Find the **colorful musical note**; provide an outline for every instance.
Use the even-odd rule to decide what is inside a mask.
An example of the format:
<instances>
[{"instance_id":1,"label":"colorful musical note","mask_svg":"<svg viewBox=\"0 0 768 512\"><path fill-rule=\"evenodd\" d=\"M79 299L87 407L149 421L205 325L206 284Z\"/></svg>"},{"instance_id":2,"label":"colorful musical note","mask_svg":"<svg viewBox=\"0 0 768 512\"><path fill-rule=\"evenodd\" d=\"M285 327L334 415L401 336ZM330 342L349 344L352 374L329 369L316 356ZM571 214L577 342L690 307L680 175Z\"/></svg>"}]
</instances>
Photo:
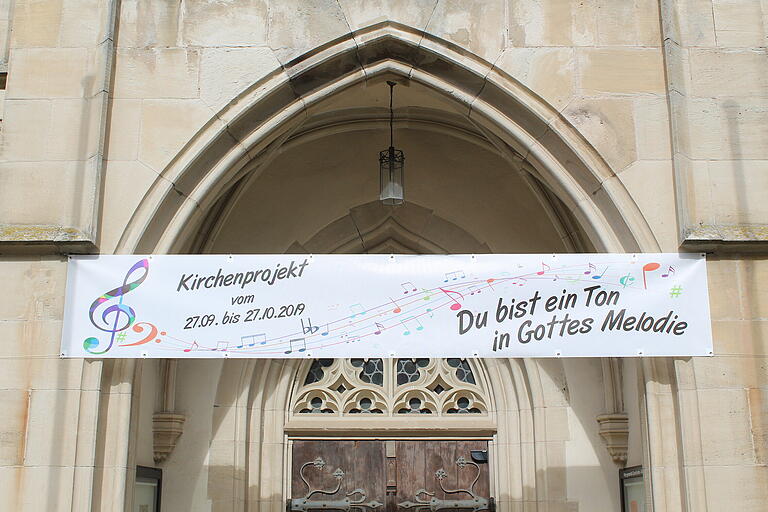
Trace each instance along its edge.
<instances>
[{"instance_id":1,"label":"colorful musical note","mask_svg":"<svg viewBox=\"0 0 768 512\"><path fill-rule=\"evenodd\" d=\"M551 268L551 267L545 263L543 262L541 263L542 267L542 270L538 272L535 273L540 276L546 274L544 273L552 269Z\"/></svg>"},{"instance_id":2,"label":"colorful musical note","mask_svg":"<svg viewBox=\"0 0 768 512\"><path fill-rule=\"evenodd\" d=\"M190 347L183 350L183 352L187 353L197 350L199 347L198 343L195 340Z\"/></svg>"},{"instance_id":3,"label":"colorful musical note","mask_svg":"<svg viewBox=\"0 0 768 512\"><path fill-rule=\"evenodd\" d=\"M312 326L311 321L312 320L308 318L306 326L303 319L301 319L301 322L303 334L312 334L316 333L319 329L319 327Z\"/></svg>"},{"instance_id":4,"label":"colorful musical note","mask_svg":"<svg viewBox=\"0 0 768 512\"><path fill-rule=\"evenodd\" d=\"M449 294L455 294L460 296L463 301L464 297L462 293L451 290L447 290L439 286L439 290L443 292L449 299L455 303L450 306L450 309L455 311L460 309L462 307L460 303Z\"/></svg>"},{"instance_id":5,"label":"colorful musical note","mask_svg":"<svg viewBox=\"0 0 768 512\"><path fill-rule=\"evenodd\" d=\"M651 262L644 265L642 269L643 274L644 288L647 289L647 285L646 274L647 272L651 272L659 269L660 268L660 264L655 262Z\"/></svg>"},{"instance_id":6,"label":"colorful musical note","mask_svg":"<svg viewBox=\"0 0 768 512\"><path fill-rule=\"evenodd\" d=\"M329 325L327 322L325 329L321 332L321 336L328 336L329 332Z\"/></svg>"},{"instance_id":7,"label":"colorful musical note","mask_svg":"<svg viewBox=\"0 0 768 512\"><path fill-rule=\"evenodd\" d=\"M411 331L408 325L407 326L407 322L415 322L417 325L416 330L419 331L423 330L424 328L420 321L418 319L411 317L400 322L405 328L406 329L403 333L403 335L410 335Z\"/></svg>"},{"instance_id":8,"label":"colorful musical note","mask_svg":"<svg viewBox=\"0 0 768 512\"><path fill-rule=\"evenodd\" d=\"M375 322L376 329L377 329L374 333L375 335L379 335L383 332L382 331L386 329L385 326L377 322Z\"/></svg>"},{"instance_id":9,"label":"colorful musical note","mask_svg":"<svg viewBox=\"0 0 768 512\"><path fill-rule=\"evenodd\" d=\"M139 322L132 326L132 330L138 333L144 332L142 325L147 325L151 328L149 334L142 339L136 342L122 345L119 345L122 347L135 346L144 344L154 340L156 343L160 343L162 340L156 337L158 333L157 327L152 324L148 322ZM168 334L164 331L161 331L160 334L164 335Z\"/></svg>"},{"instance_id":10,"label":"colorful musical note","mask_svg":"<svg viewBox=\"0 0 768 512\"><path fill-rule=\"evenodd\" d=\"M631 284L635 279L632 275L628 273L627 275L623 276L619 279L620 284L622 284L624 288L625 288Z\"/></svg>"},{"instance_id":11,"label":"colorful musical note","mask_svg":"<svg viewBox=\"0 0 768 512\"><path fill-rule=\"evenodd\" d=\"M395 300L390 297L390 299L391 303L396 307L391 311L394 313L400 313L402 310Z\"/></svg>"},{"instance_id":12,"label":"colorful musical note","mask_svg":"<svg viewBox=\"0 0 768 512\"><path fill-rule=\"evenodd\" d=\"M94 300L89 309L89 317L92 324L99 330L110 333L109 344L101 351L93 351L101 343L99 339L95 337L86 338L83 343L83 347L87 352L97 355L104 354L112 348L117 332L123 331L133 325L136 317L135 311L129 306L123 304L124 296L141 285L148 275L149 264L148 259L142 259L135 263L128 271L124 277L123 285L107 292ZM105 325L101 326L95 319L97 309L103 304L115 298L119 298L118 302L105 308L103 312L98 316ZM143 269L143 273L136 281L128 282L132 274ZM112 314L115 318L109 328L109 318ZM125 320L121 324L121 318L125 314Z\"/></svg>"},{"instance_id":13,"label":"colorful musical note","mask_svg":"<svg viewBox=\"0 0 768 512\"><path fill-rule=\"evenodd\" d=\"M605 274L608 268L608 266L606 266L602 273L599 275L595 275L591 276L593 280L594 279L597 280L602 279L602 278Z\"/></svg>"},{"instance_id":14,"label":"colorful musical note","mask_svg":"<svg viewBox=\"0 0 768 512\"><path fill-rule=\"evenodd\" d=\"M492 291L493 290L494 290L492 283L496 280L494 278L490 278L486 280L486 282Z\"/></svg>"},{"instance_id":15,"label":"colorful musical note","mask_svg":"<svg viewBox=\"0 0 768 512\"><path fill-rule=\"evenodd\" d=\"M306 351L306 340L303 336L302 338L294 338L289 340L289 348L285 353L285 354L289 354L293 352L293 345L295 341L298 345L298 341L303 343L303 347L299 349L298 348L298 352L302 352Z\"/></svg>"},{"instance_id":16,"label":"colorful musical note","mask_svg":"<svg viewBox=\"0 0 768 512\"><path fill-rule=\"evenodd\" d=\"M424 293L424 297L422 297L422 300L430 300L431 298L431 293L429 290L422 288L422 292Z\"/></svg>"},{"instance_id":17,"label":"colorful musical note","mask_svg":"<svg viewBox=\"0 0 768 512\"><path fill-rule=\"evenodd\" d=\"M246 342L251 341L247 345L249 347L254 347L257 343L261 345L266 345L266 333L259 333L261 334L249 335L241 336L241 344L236 348L244 348L246 345Z\"/></svg>"},{"instance_id":18,"label":"colorful musical note","mask_svg":"<svg viewBox=\"0 0 768 512\"><path fill-rule=\"evenodd\" d=\"M445 274L445 278L444 282L448 282L450 280L454 280L462 279L466 278L466 273L462 270L456 270L458 271L449 272Z\"/></svg>"},{"instance_id":19,"label":"colorful musical note","mask_svg":"<svg viewBox=\"0 0 768 512\"><path fill-rule=\"evenodd\" d=\"M224 352L228 351L229 342L227 341L219 341L216 348L212 349L212 351L220 351Z\"/></svg>"},{"instance_id":20,"label":"colorful musical note","mask_svg":"<svg viewBox=\"0 0 768 512\"><path fill-rule=\"evenodd\" d=\"M527 282L528 281L524 278L520 277L515 277L517 278L511 278L509 283L515 285L520 286L524 286Z\"/></svg>"},{"instance_id":21,"label":"colorful musical note","mask_svg":"<svg viewBox=\"0 0 768 512\"><path fill-rule=\"evenodd\" d=\"M474 285L470 285L468 288L469 292L470 290L470 295L474 295L476 293L480 294L481 290L478 286Z\"/></svg>"},{"instance_id":22,"label":"colorful musical note","mask_svg":"<svg viewBox=\"0 0 768 512\"><path fill-rule=\"evenodd\" d=\"M666 278L675 273L675 271L674 267L670 266L669 265L667 273L661 275L662 278Z\"/></svg>"},{"instance_id":23,"label":"colorful musical note","mask_svg":"<svg viewBox=\"0 0 768 512\"><path fill-rule=\"evenodd\" d=\"M349 306L350 312L354 313L350 316L350 318L354 318L359 315L365 315L366 311L362 305L362 304L359 303Z\"/></svg>"},{"instance_id":24,"label":"colorful musical note","mask_svg":"<svg viewBox=\"0 0 768 512\"><path fill-rule=\"evenodd\" d=\"M589 275L594 271L596 271L596 268L594 264L590 263L588 265L588 270L584 272L584 275Z\"/></svg>"},{"instance_id":25,"label":"colorful musical note","mask_svg":"<svg viewBox=\"0 0 768 512\"><path fill-rule=\"evenodd\" d=\"M410 292L414 292L418 289L413 285L413 283L408 281L407 282L401 283L401 286L404 290L404 294L408 294Z\"/></svg>"}]
</instances>

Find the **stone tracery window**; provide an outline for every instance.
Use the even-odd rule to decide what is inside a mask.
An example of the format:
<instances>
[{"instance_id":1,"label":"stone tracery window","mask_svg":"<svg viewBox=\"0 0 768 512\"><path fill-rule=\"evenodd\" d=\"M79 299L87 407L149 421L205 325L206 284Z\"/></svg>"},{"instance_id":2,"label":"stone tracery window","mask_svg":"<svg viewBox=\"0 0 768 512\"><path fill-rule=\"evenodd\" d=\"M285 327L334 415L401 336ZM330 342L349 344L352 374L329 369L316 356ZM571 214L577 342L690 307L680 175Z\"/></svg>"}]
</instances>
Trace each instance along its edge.
<instances>
[{"instance_id":1,"label":"stone tracery window","mask_svg":"<svg viewBox=\"0 0 768 512\"><path fill-rule=\"evenodd\" d=\"M445 359L429 358L369 359L354 358L350 359L314 359L297 391L292 412L297 415L312 414L331 414L336 416L425 414L438 416L460 414L487 414L487 403L484 390L479 384L472 363L466 359L453 358Z\"/></svg>"}]
</instances>

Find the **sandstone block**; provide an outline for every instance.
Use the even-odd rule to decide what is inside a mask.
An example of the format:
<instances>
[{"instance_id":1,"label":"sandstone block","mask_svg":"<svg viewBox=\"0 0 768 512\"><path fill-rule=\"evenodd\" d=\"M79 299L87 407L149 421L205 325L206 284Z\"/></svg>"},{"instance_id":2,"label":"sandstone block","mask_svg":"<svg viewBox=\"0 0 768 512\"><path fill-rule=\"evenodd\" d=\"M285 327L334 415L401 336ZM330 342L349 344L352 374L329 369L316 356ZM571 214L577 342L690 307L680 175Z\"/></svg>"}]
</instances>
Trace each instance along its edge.
<instances>
[{"instance_id":1,"label":"sandstone block","mask_svg":"<svg viewBox=\"0 0 768 512\"><path fill-rule=\"evenodd\" d=\"M268 45L274 49L279 61L284 64L312 49L322 44L347 34L350 30L340 6L335 0L319 0L311 3L298 0L289 0L270 4L269 13L269 26Z\"/></svg>"},{"instance_id":2,"label":"sandstone block","mask_svg":"<svg viewBox=\"0 0 768 512\"><path fill-rule=\"evenodd\" d=\"M713 321L713 334L715 354L750 355L768 355L768 322L764 321Z\"/></svg>"},{"instance_id":3,"label":"sandstone block","mask_svg":"<svg viewBox=\"0 0 768 512\"><path fill-rule=\"evenodd\" d=\"M765 490L768 486L768 466L721 466L705 468L705 479L707 491L707 510L738 510L742 512L761 512L765 510Z\"/></svg>"},{"instance_id":4,"label":"sandstone block","mask_svg":"<svg viewBox=\"0 0 768 512\"><path fill-rule=\"evenodd\" d=\"M7 161L25 161L42 160L49 142L49 131L51 112L51 103L46 100L12 100L7 98L4 102L3 141L2 151L3 159ZM9 190L7 186L0 189L0 194L5 190Z\"/></svg>"},{"instance_id":5,"label":"sandstone block","mask_svg":"<svg viewBox=\"0 0 768 512\"><path fill-rule=\"evenodd\" d=\"M749 427L749 412L746 393L743 389L731 390L713 389L698 392L703 464L717 466L736 464L754 464L754 456L751 435Z\"/></svg>"},{"instance_id":6,"label":"sandstone block","mask_svg":"<svg viewBox=\"0 0 768 512\"><path fill-rule=\"evenodd\" d=\"M109 3L98 0L79 0L75 2L64 0L62 4L61 21L59 40L59 47L92 47L102 42L107 36L107 24Z\"/></svg>"},{"instance_id":7,"label":"sandstone block","mask_svg":"<svg viewBox=\"0 0 768 512\"><path fill-rule=\"evenodd\" d=\"M192 0L183 2L182 30L184 42L191 46L243 46L260 45L265 43L268 31L268 15L270 3L264 0L241 0L233 3L223 2L212 2L205 0Z\"/></svg>"},{"instance_id":8,"label":"sandstone block","mask_svg":"<svg viewBox=\"0 0 768 512\"><path fill-rule=\"evenodd\" d=\"M19 465L23 464L26 428L25 422L28 413L29 401L28 391L23 389L1 389L0 394L0 400L2 400L4 413L0 422L0 466Z\"/></svg>"},{"instance_id":9,"label":"sandstone block","mask_svg":"<svg viewBox=\"0 0 768 512\"><path fill-rule=\"evenodd\" d=\"M765 356L739 357L713 357L693 358L694 370L696 385L698 389L738 389L763 387L768 389L768 360Z\"/></svg>"},{"instance_id":10,"label":"sandstone block","mask_svg":"<svg viewBox=\"0 0 768 512\"><path fill-rule=\"evenodd\" d=\"M744 305L745 317L749 319L763 321L768 319L768 309L765 308L768 303L768 289L765 285L765 280L768 276L768 260L757 258L749 258L744 260L740 264L740 270L743 281L742 288L742 292L745 296Z\"/></svg>"},{"instance_id":11,"label":"sandstone block","mask_svg":"<svg viewBox=\"0 0 768 512\"><path fill-rule=\"evenodd\" d=\"M53 47L57 46L61 24L63 1L59 0L42 1L30 0L14 1L13 16L13 30L11 34L11 47L16 48L45 47Z\"/></svg>"},{"instance_id":12,"label":"sandstone block","mask_svg":"<svg viewBox=\"0 0 768 512\"><path fill-rule=\"evenodd\" d=\"M667 160L671 159L671 151L669 123L669 112L666 98L660 97L642 97L634 100L635 131L637 142L638 159L662 159Z\"/></svg>"},{"instance_id":13,"label":"sandstone block","mask_svg":"<svg viewBox=\"0 0 768 512\"><path fill-rule=\"evenodd\" d=\"M2 262L6 277L4 283L6 294L0 302L0 320L27 320L31 322L20 326L14 323L0 322L0 328L9 328L8 333L14 335L21 333L28 337L18 341L14 344L3 346L3 352L15 355L24 354L41 354L38 350L44 349L44 345L29 345L33 341L47 343L51 336L58 338L58 334L54 334L63 311L66 267L63 259L55 258L48 260L26 261L22 260ZM45 354L59 354L57 350ZM35 350L27 352L26 349L31 347ZM20 296L27 299L19 300Z\"/></svg>"},{"instance_id":14,"label":"sandstone block","mask_svg":"<svg viewBox=\"0 0 768 512\"><path fill-rule=\"evenodd\" d=\"M738 320L744 318L741 290L737 283L739 282L739 268L737 262L730 260L714 260L710 259L707 263L707 276L709 288L719 292L710 294L710 310L713 320Z\"/></svg>"},{"instance_id":15,"label":"sandstone block","mask_svg":"<svg viewBox=\"0 0 768 512\"><path fill-rule=\"evenodd\" d=\"M614 172L619 172L637 159L637 151L635 139L635 121L632 101L628 99L610 98L601 99L585 99L572 101L562 113L598 151L606 160Z\"/></svg>"},{"instance_id":16,"label":"sandstone block","mask_svg":"<svg viewBox=\"0 0 768 512\"><path fill-rule=\"evenodd\" d=\"M340 0L339 3L352 30L357 30L378 23L389 20L420 29L426 27L430 17L434 10L438 0L411 0L407 1L377 0Z\"/></svg>"},{"instance_id":17,"label":"sandstone block","mask_svg":"<svg viewBox=\"0 0 768 512\"><path fill-rule=\"evenodd\" d=\"M8 219L18 223L41 224L70 228L90 225L92 208L91 196L83 196L83 190L93 190L97 183L94 168L94 159L87 161L61 161L0 163L0 219Z\"/></svg>"},{"instance_id":18,"label":"sandstone block","mask_svg":"<svg viewBox=\"0 0 768 512\"><path fill-rule=\"evenodd\" d=\"M766 32L763 24L766 11L766 6L764 2L735 0L712 0L714 27L718 46L735 47L765 47L767 40Z\"/></svg>"},{"instance_id":19,"label":"sandstone block","mask_svg":"<svg viewBox=\"0 0 768 512\"><path fill-rule=\"evenodd\" d=\"M505 9L504 2L497 0L467 3L460 0L446 0L438 2L425 31L452 42L492 62L500 55L505 45L505 24L504 19Z\"/></svg>"},{"instance_id":20,"label":"sandstone block","mask_svg":"<svg viewBox=\"0 0 768 512\"><path fill-rule=\"evenodd\" d=\"M636 93L646 93L665 94L664 68L661 49L640 49L590 48L577 50L581 78L581 89L586 94L617 93L627 94Z\"/></svg>"},{"instance_id":21,"label":"sandstone block","mask_svg":"<svg viewBox=\"0 0 768 512\"><path fill-rule=\"evenodd\" d=\"M24 468L20 466L0 466L0 492L4 499L4 505L12 510L20 510L18 503L20 499L19 490L21 483Z\"/></svg>"},{"instance_id":22,"label":"sandstone block","mask_svg":"<svg viewBox=\"0 0 768 512\"><path fill-rule=\"evenodd\" d=\"M750 410L750 422L756 461L759 464L765 465L768 461L768 391L765 386L761 389L750 389L747 391Z\"/></svg>"},{"instance_id":23,"label":"sandstone block","mask_svg":"<svg viewBox=\"0 0 768 512\"><path fill-rule=\"evenodd\" d=\"M715 99L694 98L688 101L687 120L690 127L690 154L692 158L717 160L737 158L752 159L765 159L768 154L768 131L763 129L768 121L768 100L760 98L737 98Z\"/></svg>"},{"instance_id":24,"label":"sandstone block","mask_svg":"<svg viewBox=\"0 0 768 512\"><path fill-rule=\"evenodd\" d=\"M580 2L575 2L555 0L524 0L517 2L511 2L508 8L509 14L509 38L512 46L568 46L593 45L597 44L597 36L598 2L591 0Z\"/></svg>"},{"instance_id":25,"label":"sandstone block","mask_svg":"<svg viewBox=\"0 0 768 512\"><path fill-rule=\"evenodd\" d=\"M198 94L198 81L200 53L198 49L176 48L153 48L149 49L119 49L116 56L114 89L113 96L117 98L196 98Z\"/></svg>"},{"instance_id":26,"label":"sandstone block","mask_svg":"<svg viewBox=\"0 0 768 512\"><path fill-rule=\"evenodd\" d=\"M65 160L70 161L77 160L84 161L96 155L99 148L99 132L101 128L102 112L97 98L87 100L75 99L67 100L63 99L51 101L50 133L56 135L49 138L45 155L48 160Z\"/></svg>"},{"instance_id":27,"label":"sandstone block","mask_svg":"<svg viewBox=\"0 0 768 512\"><path fill-rule=\"evenodd\" d=\"M598 44L608 46L659 46L661 42L658 2L653 0L641 0L633 2L613 1L609 0L599 2L599 13L597 21Z\"/></svg>"},{"instance_id":28,"label":"sandstone block","mask_svg":"<svg viewBox=\"0 0 768 512\"><path fill-rule=\"evenodd\" d=\"M202 51L200 67L200 98L216 112L234 100L242 92L254 84L260 79L280 66L279 62L270 48L264 47L255 48L207 48Z\"/></svg>"},{"instance_id":29,"label":"sandstone block","mask_svg":"<svg viewBox=\"0 0 768 512\"><path fill-rule=\"evenodd\" d=\"M673 184L673 172L671 160L637 160L619 173L619 179L626 187L650 225L663 250L676 251L678 247L677 234L677 224L675 220L675 196Z\"/></svg>"},{"instance_id":30,"label":"sandstone block","mask_svg":"<svg viewBox=\"0 0 768 512\"><path fill-rule=\"evenodd\" d=\"M109 140L108 157L110 161L119 160L133 160L137 159L141 116L141 100L135 99L113 99L112 103L111 116L109 130Z\"/></svg>"},{"instance_id":31,"label":"sandstone block","mask_svg":"<svg viewBox=\"0 0 768 512\"><path fill-rule=\"evenodd\" d=\"M174 46L178 45L179 25L183 3L179 2L159 2L151 0L125 0L120 3L120 33L117 43L119 47L130 48L134 47L143 48L154 46Z\"/></svg>"},{"instance_id":32,"label":"sandstone block","mask_svg":"<svg viewBox=\"0 0 768 512\"><path fill-rule=\"evenodd\" d=\"M87 86L84 80L87 71L88 51L84 48L27 48L15 50L12 55L8 83L7 98L29 99L36 98L82 98Z\"/></svg>"},{"instance_id":33,"label":"sandstone block","mask_svg":"<svg viewBox=\"0 0 768 512\"><path fill-rule=\"evenodd\" d=\"M576 62L573 48L564 48L550 47L548 48L508 48L496 63L497 67L503 70L549 102L555 109L560 110L570 101L574 94L576 76L575 67Z\"/></svg>"},{"instance_id":34,"label":"sandstone block","mask_svg":"<svg viewBox=\"0 0 768 512\"><path fill-rule=\"evenodd\" d=\"M141 114L141 128L139 152L139 159L159 173L168 163L199 129L213 116L212 112L198 100L148 100L143 102Z\"/></svg>"},{"instance_id":35,"label":"sandstone block","mask_svg":"<svg viewBox=\"0 0 768 512\"><path fill-rule=\"evenodd\" d=\"M546 426L546 441L567 441L571 439L569 423L569 409L566 407L547 407L543 409Z\"/></svg>"},{"instance_id":36,"label":"sandstone block","mask_svg":"<svg viewBox=\"0 0 768 512\"><path fill-rule=\"evenodd\" d=\"M154 185L157 180L166 187L170 187L171 183L158 176L157 172L141 162L137 161L111 161L107 163L105 174L105 181L104 200L105 204L119 204L120 208L104 208L101 225L102 235L100 247L103 252L112 252L126 229L128 223L139 206L140 202Z\"/></svg>"},{"instance_id":37,"label":"sandstone block","mask_svg":"<svg viewBox=\"0 0 768 512\"><path fill-rule=\"evenodd\" d=\"M708 164L711 183L711 201L717 216L717 224L768 224L768 204L765 200L765 192L768 188L768 176L765 171L768 167L768 160L735 160L731 161L710 161ZM762 316L768 316L767 312Z\"/></svg>"},{"instance_id":38,"label":"sandstone block","mask_svg":"<svg viewBox=\"0 0 768 512\"><path fill-rule=\"evenodd\" d=\"M31 466L73 466L77 435L77 430L79 391L49 390L32 390L30 394L30 402L27 423L27 437L24 458L25 464ZM50 418L56 418L55 422Z\"/></svg>"},{"instance_id":39,"label":"sandstone block","mask_svg":"<svg viewBox=\"0 0 768 512\"><path fill-rule=\"evenodd\" d=\"M671 38L681 46L715 46L714 26L712 12L712 0L662 0L661 5L661 14L664 36Z\"/></svg>"},{"instance_id":40,"label":"sandstone block","mask_svg":"<svg viewBox=\"0 0 768 512\"><path fill-rule=\"evenodd\" d=\"M44 510L54 512L63 512L71 510L74 470L72 466L59 467L53 466L38 466L34 467L23 467L20 472L21 487L18 493L18 510Z\"/></svg>"},{"instance_id":41,"label":"sandstone block","mask_svg":"<svg viewBox=\"0 0 768 512\"><path fill-rule=\"evenodd\" d=\"M708 97L731 96L768 97L768 59L764 50L751 50L691 49L690 54L692 93L697 96ZM722 89L727 82L727 90Z\"/></svg>"}]
</instances>

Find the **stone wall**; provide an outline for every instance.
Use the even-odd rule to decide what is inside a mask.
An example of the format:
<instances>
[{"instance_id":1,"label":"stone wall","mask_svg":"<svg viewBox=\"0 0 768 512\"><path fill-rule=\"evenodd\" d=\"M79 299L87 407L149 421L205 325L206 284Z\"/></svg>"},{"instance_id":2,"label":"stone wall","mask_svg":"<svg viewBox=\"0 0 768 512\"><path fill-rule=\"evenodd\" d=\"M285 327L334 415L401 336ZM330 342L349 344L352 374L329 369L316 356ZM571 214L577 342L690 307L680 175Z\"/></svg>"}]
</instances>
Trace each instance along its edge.
<instances>
[{"instance_id":1,"label":"stone wall","mask_svg":"<svg viewBox=\"0 0 768 512\"><path fill-rule=\"evenodd\" d=\"M768 61L766 57L768 6L757 0L529 0L470 2L443 0L283 0L181 1L121 0L18 0L0 4L0 46L7 40L7 83L3 103L0 169L0 273L6 292L0 300L0 501L7 510L118 510L128 503L133 465L148 462L148 412L156 398L157 366L58 359L68 251L111 253L121 248L128 226L150 224L155 211L139 207L161 194L175 195L190 208L197 207L187 183L175 183L167 172L206 129L228 127L227 110L270 80L290 80L288 69L351 34L355 46L360 29L383 23L402 24L424 41L435 39L465 57L468 67L480 59L548 106L555 121L579 133L582 151L593 151L626 190L626 201L617 207L623 212L638 211L637 225L647 225L655 240L638 244L645 250L709 249L709 280L716 358L640 361L623 387L638 390L631 441L642 447L655 511L762 510L768 497L768 298L765 289L768 210L764 202L768 156ZM558 510L590 509L576 471L556 482ZM580 454L572 439L596 439L593 426L576 437L556 440L572 462L598 456ZM195 499L207 500L208 483L195 486ZM178 406L193 409L193 396L184 396ZM167 470L189 471L171 458ZM196 435L205 440L210 426L202 425ZM244 143L231 133L233 147Z\"/></svg>"}]
</instances>

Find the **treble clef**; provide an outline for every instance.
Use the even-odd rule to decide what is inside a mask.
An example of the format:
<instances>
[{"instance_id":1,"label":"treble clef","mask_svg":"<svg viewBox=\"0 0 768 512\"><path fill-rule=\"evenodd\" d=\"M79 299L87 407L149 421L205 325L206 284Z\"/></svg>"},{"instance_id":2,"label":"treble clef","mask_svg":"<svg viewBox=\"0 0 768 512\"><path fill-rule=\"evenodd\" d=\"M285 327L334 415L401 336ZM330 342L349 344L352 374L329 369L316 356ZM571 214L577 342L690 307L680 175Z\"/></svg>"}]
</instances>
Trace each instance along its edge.
<instances>
[{"instance_id":1,"label":"treble clef","mask_svg":"<svg viewBox=\"0 0 768 512\"><path fill-rule=\"evenodd\" d=\"M149 265L148 259L142 259L136 263L129 269L124 278L123 285L107 292L94 300L89 309L89 317L93 325L99 330L110 333L110 340L108 346L103 350L97 351L100 344L99 338L91 337L84 340L83 347L87 352L97 355L103 354L110 350L114 343L116 333L127 329L134 323L136 316L134 309L122 302L125 295L139 286L147 278ZM103 303L119 297L118 302L105 308L100 317L100 322L95 319L97 310ZM132 274L143 269L142 275L136 280L128 282ZM114 320L110 323L108 316L113 314ZM121 323L121 315L127 316Z\"/></svg>"}]
</instances>

